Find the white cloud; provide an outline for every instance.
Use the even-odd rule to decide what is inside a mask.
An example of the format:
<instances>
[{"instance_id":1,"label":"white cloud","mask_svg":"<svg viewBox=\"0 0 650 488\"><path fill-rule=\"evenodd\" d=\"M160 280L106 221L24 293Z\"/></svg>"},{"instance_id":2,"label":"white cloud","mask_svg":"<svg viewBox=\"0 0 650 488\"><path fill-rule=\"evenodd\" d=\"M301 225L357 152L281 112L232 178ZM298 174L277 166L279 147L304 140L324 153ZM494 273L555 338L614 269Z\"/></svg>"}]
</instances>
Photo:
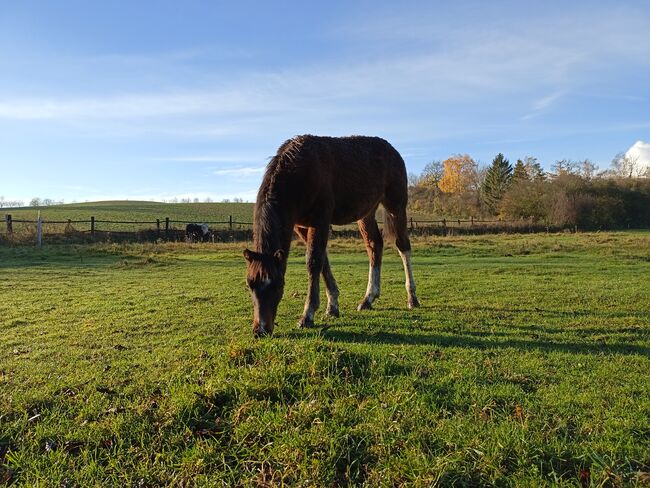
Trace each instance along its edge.
<instances>
[{"instance_id":1,"label":"white cloud","mask_svg":"<svg viewBox=\"0 0 650 488\"><path fill-rule=\"evenodd\" d=\"M639 140L629 148L625 155L629 157L637 160L637 173L642 174L650 169L650 143Z\"/></svg>"}]
</instances>

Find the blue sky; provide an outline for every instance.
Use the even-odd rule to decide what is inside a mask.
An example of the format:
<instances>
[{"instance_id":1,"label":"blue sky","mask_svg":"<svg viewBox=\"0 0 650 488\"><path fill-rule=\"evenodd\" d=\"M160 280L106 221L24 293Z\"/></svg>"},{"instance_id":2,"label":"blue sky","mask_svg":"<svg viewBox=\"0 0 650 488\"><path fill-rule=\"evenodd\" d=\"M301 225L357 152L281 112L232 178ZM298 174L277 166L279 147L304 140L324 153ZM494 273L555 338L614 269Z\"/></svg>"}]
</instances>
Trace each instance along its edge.
<instances>
[{"instance_id":1,"label":"blue sky","mask_svg":"<svg viewBox=\"0 0 650 488\"><path fill-rule=\"evenodd\" d=\"M253 200L265 165L285 138L304 133L331 135L363 134L384 136L403 154L410 172L419 173L427 162L466 152L485 165L500 151L513 161L531 154L548 167L558 158L590 159L604 169L616 154L650 138L650 9L649 1L585 2L454 2L366 1L291 2L149 1L25 1L0 3L0 194L9 199L51 198L72 201L107 199L234 198Z\"/></svg>"}]
</instances>

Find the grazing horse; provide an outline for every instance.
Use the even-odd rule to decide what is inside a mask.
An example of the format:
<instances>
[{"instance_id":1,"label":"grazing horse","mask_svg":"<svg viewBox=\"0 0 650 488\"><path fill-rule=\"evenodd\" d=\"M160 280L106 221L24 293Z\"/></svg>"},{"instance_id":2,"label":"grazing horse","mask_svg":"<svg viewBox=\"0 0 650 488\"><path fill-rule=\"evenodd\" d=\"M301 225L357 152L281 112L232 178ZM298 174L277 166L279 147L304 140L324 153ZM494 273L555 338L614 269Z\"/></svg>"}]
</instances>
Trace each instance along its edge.
<instances>
[{"instance_id":1,"label":"grazing horse","mask_svg":"<svg viewBox=\"0 0 650 488\"><path fill-rule=\"evenodd\" d=\"M288 256L293 231L306 243L306 260L309 278L307 298L299 326L310 327L314 325L314 315L319 306L319 274L323 275L328 301L326 315L339 316L338 300L339 291L329 264L326 248L331 224L346 224L356 221L364 240L369 258L369 273L367 290L358 310L369 309L380 292L380 274L383 246L383 239L375 217L379 203L385 208L387 234L393 236L404 266L409 309L419 306L410 260L410 243L407 231L407 177L403 157L386 141L377 137L356 136L339 138L304 135L294 137L283 144L268 164L257 198L254 211L253 236L255 251L245 249L244 256L248 263L247 282L250 289L254 308L253 332L256 337L273 334L278 305L282 297Z\"/></svg>"}]
</instances>

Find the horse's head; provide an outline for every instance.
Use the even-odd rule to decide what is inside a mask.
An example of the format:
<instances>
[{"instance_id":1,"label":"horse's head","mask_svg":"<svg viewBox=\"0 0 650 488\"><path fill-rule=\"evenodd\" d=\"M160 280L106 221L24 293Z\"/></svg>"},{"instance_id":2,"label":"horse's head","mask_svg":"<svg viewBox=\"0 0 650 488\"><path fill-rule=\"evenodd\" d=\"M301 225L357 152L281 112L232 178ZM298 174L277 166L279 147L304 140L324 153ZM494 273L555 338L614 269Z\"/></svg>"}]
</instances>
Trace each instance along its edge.
<instances>
[{"instance_id":1,"label":"horse's head","mask_svg":"<svg viewBox=\"0 0 650 488\"><path fill-rule=\"evenodd\" d=\"M286 261L284 251L278 250L273 255L254 252L247 249L244 252L244 256L248 263L247 284L250 290L254 308L253 333L256 337L273 334L277 309L283 294L284 286L284 274Z\"/></svg>"}]
</instances>

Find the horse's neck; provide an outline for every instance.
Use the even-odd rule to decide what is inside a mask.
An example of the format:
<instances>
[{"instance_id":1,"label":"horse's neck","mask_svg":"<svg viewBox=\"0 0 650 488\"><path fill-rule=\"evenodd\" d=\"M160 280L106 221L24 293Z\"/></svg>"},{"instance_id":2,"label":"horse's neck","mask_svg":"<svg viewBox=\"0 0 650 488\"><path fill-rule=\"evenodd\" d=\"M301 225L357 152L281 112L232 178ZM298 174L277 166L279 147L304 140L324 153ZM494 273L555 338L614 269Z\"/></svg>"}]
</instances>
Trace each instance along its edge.
<instances>
[{"instance_id":1,"label":"horse's neck","mask_svg":"<svg viewBox=\"0 0 650 488\"><path fill-rule=\"evenodd\" d=\"M273 206L269 206L264 209L264 213L256 215L256 221L254 225L254 242L256 251L266 254L272 254L281 249L287 255L290 247L293 225L288 214Z\"/></svg>"}]
</instances>

